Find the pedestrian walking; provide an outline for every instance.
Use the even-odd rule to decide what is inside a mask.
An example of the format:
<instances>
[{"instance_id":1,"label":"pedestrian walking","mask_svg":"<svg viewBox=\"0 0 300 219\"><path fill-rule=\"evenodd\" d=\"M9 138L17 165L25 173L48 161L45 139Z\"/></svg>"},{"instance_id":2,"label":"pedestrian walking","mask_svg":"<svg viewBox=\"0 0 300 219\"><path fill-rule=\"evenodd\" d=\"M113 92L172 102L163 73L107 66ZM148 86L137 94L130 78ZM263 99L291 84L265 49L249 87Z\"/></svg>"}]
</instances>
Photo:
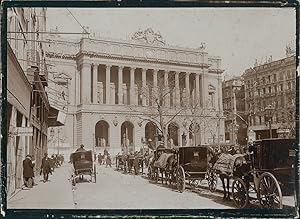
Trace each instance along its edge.
<instances>
[{"instance_id":1,"label":"pedestrian walking","mask_svg":"<svg viewBox=\"0 0 300 219\"><path fill-rule=\"evenodd\" d=\"M111 158L109 153L108 152L106 159L106 167L109 166L111 167Z\"/></svg>"},{"instance_id":2,"label":"pedestrian walking","mask_svg":"<svg viewBox=\"0 0 300 219\"><path fill-rule=\"evenodd\" d=\"M50 163L50 158L49 158L47 153L45 153L43 158L42 161L40 175L43 173L43 176L44 182L48 181L49 176L49 172L52 176L52 173Z\"/></svg>"},{"instance_id":3,"label":"pedestrian walking","mask_svg":"<svg viewBox=\"0 0 300 219\"><path fill-rule=\"evenodd\" d=\"M101 166L102 163L102 156L100 152L98 155L98 161Z\"/></svg>"},{"instance_id":4,"label":"pedestrian walking","mask_svg":"<svg viewBox=\"0 0 300 219\"><path fill-rule=\"evenodd\" d=\"M34 179L33 181L34 175L34 169L33 171L34 166L34 162L32 162L32 157L29 155L27 155L25 159L23 161L23 173L24 185L29 188L33 188L32 187L34 184Z\"/></svg>"},{"instance_id":5,"label":"pedestrian walking","mask_svg":"<svg viewBox=\"0 0 300 219\"><path fill-rule=\"evenodd\" d=\"M135 175L138 175L139 173L139 153L135 153L133 163L134 171Z\"/></svg>"},{"instance_id":6,"label":"pedestrian walking","mask_svg":"<svg viewBox=\"0 0 300 219\"><path fill-rule=\"evenodd\" d=\"M50 159L50 163L51 171L54 172L55 166L55 158L53 153Z\"/></svg>"}]
</instances>

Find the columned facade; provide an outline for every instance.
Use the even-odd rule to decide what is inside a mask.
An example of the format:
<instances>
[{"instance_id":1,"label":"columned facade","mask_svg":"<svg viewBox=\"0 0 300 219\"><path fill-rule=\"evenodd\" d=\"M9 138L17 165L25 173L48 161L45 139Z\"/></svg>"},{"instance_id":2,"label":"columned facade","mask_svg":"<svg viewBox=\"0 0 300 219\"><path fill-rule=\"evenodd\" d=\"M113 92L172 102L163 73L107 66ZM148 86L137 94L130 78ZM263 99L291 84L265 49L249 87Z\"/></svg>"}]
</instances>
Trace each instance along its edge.
<instances>
[{"instance_id":1,"label":"columned facade","mask_svg":"<svg viewBox=\"0 0 300 219\"><path fill-rule=\"evenodd\" d=\"M145 112L153 105L154 97L164 91L165 98L163 102L163 107L167 108L166 121L174 117L171 121L176 130L171 135L174 146L188 146L190 141L188 128L191 124L185 124L186 117L189 116L187 110L180 112L182 108L196 106L205 113L198 114L197 119L201 120L201 115L211 119L210 124L216 124L225 123L219 108L218 99L218 78L222 72L220 64L221 60L219 57L209 56L204 47L196 49L185 49L159 44L155 39L153 43L141 42L134 38L129 41L110 41L99 39L82 39L75 54L70 52L70 59L74 59L74 64L80 72L79 88L69 92L70 96L80 96L80 100L68 114L77 119L72 124L76 130L76 145L83 143L86 147L100 151L106 148L114 154L121 153L125 146L131 150L139 150L142 146L142 139L145 139L145 127L147 122L139 112ZM211 139L217 139L219 143L224 141L224 133L218 129L218 136L214 133L210 133L203 130L201 134L201 140L197 140L199 144L212 144ZM102 133L97 128L101 120L109 129L108 134ZM55 50L49 56L56 57ZM100 142L99 138L106 139Z\"/></svg>"}]
</instances>

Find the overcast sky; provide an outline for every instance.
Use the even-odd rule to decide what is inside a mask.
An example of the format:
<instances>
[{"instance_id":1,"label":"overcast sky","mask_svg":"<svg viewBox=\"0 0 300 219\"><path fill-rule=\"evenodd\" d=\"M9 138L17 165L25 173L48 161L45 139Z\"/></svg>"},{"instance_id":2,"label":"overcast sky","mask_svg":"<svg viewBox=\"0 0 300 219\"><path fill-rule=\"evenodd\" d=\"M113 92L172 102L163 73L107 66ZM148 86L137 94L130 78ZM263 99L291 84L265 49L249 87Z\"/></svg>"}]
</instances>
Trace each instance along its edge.
<instances>
[{"instance_id":1,"label":"overcast sky","mask_svg":"<svg viewBox=\"0 0 300 219\"><path fill-rule=\"evenodd\" d=\"M80 9L68 8L81 24L89 27L90 32L95 32L104 37L122 39L126 39L139 29L143 30L151 26L155 32L159 31L165 40L167 44L193 48L198 48L202 41L206 43L208 54L221 56L222 60L222 67L227 75L241 75L246 68L253 67L255 59L264 61L266 56L272 55L273 60L279 59L285 57L285 47L290 41L295 40L295 12L293 8L186 8L152 8L136 9L132 8L112 9ZM82 32L82 29L66 8L49 8L47 11L47 30L53 29L57 26L59 31L64 32ZM71 37L69 34L64 37Z\"/></svg>"}]
</instances>

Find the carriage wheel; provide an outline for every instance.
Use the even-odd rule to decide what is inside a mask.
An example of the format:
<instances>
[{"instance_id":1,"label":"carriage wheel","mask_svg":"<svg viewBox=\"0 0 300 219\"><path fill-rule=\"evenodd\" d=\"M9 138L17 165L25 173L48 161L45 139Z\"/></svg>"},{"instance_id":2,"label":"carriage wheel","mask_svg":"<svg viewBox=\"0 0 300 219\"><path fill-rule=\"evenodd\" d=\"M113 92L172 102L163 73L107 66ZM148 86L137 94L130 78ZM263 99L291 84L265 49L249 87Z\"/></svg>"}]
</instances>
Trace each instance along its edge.
<instances>
[{"instance_id":1,"label":"carriage wheel","mask_svg":"<svg viewBox=\"0 0 300 219\"><path fill-rule=\"evenodd\" d=\"M232 197L235 204L238 208L245 208L247 205L249 201L249 196L248 191L246 185L243 180L239 178L235 178L232 184Z\"/></svg>"},{"instance_id":2,"label":"carriage wheel","mask_svg":"<svg viewBox=\"0 0 300 219\"><path fill-rule=\"evenodd\" d=\"M208 173L208 185L210 192L214 192L216 191L218 178L216 172L211 170Z\"/></svg>"},{"instance_id":3,"label":"carriage wheel","mask_svg":"<svg viewBox=\"0 0 300 219\"><path fill-rule=\"evenodd\" d=\"M177 179L177 189L182 193L185 189L185 174L184 170L182 166L180 166L177 171L176 177Z\"/></svg>"},{"instance_id":4,"label":"carriage wheel","mask_svg":"<svg viewBox=\"0 0 300 219\"><path fill-rule=\"evenodd\" d=\"M277 180L274 175L268 172L265 172L260 176L259 181L257 192L259 201L262 208L281 209L283 208L282 199L282 194L281 189Z\"/></svg>"},{"instance_id":5,"label":"carriage wheel","mask_svg":"<svg viewBox=\"0 0 300 219\"><path fill-rule=\"evenodd\" d=\"M94 183L96 183L96 176L97 172L96 169L96 165L94 165Z\"/></svg>"}]
</instances>

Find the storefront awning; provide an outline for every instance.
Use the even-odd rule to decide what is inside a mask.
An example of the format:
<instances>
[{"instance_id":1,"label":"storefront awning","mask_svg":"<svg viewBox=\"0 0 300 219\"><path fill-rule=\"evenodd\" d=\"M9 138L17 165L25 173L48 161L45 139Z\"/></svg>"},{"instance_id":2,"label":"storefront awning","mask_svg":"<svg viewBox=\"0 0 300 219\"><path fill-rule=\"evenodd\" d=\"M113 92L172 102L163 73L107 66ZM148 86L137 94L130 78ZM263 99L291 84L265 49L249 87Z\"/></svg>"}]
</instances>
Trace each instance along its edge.
<instances>
[{"instance_id":1,"label":"storefront awning","mask_svg":"<svg viewBox=\"0 0 300 219\"><path fill-rule=\"evenodd\" d=\"M65 122L65 120L66 114L62 111L50 105L50 108L48 116L48 127L63 126Z\"/></svg>"}]
</instances>

